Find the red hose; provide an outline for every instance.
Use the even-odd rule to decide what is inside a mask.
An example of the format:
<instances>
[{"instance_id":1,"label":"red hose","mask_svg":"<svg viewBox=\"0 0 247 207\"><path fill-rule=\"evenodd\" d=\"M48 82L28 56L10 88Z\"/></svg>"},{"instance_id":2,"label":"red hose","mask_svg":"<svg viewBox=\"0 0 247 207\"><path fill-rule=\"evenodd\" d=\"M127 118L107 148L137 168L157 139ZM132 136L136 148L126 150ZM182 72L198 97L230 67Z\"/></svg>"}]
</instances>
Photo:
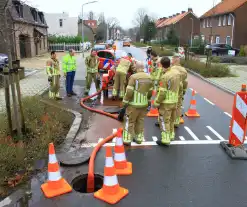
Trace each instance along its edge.
<instances>
[{"instance_id":1,"label":"red hose","mask_svg":"<svg viewBox=\"0 0 247 207\"><path fill-rule=\"evenodd\" d=\"M94 191L94 163L97 153L104 144L110 141L115 137L117 136L117 133L107 137L97 144L95 148L94 148L90 157L89 165L88 168L87 187L87 193L93 193ZM115 115L105 112L101 110L94 109L85 105L84 102L89 99L98 95L104 90L102 88L101 90L94 94L81 99L80 104L82 107L87 109L87 110L101 114L117 120L117 115Z\"/></svg>"}]
</instances>

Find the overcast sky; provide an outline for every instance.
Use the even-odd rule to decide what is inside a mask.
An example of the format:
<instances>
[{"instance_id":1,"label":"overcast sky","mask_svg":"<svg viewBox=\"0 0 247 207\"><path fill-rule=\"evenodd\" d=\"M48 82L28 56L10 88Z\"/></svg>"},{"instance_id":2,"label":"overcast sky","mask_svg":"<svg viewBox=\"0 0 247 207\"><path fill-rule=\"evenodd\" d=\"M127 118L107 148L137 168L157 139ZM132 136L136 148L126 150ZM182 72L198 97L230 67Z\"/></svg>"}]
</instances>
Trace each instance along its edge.
<instances>
[{"instance_id":1,"label":"overcast sky","mask_svg":"<svg viewBox=\"0 0 247 207\"><path fill-rule=\"evenodd\" d=\"M84 6L84 13L87 13L91 10L97 13L104 12L106 17L116 17L119 21L121 26L126 29L133 26L133 20L136 12L138 8L145 8L150 14L154 15L159 18L169 16L182 11L183 10L187 11L188 7L191 7L196 15L200 16L213 6L214 2L216 4L220 2L221 0L164 0L102 0L98 0L98 2L93 4ZM47 13L58 13L67 12L70 16L77 17L81 12L81 5L92 0L25 0L30 4L36 7L40 10Z\"/></svg>"}]
</instances>

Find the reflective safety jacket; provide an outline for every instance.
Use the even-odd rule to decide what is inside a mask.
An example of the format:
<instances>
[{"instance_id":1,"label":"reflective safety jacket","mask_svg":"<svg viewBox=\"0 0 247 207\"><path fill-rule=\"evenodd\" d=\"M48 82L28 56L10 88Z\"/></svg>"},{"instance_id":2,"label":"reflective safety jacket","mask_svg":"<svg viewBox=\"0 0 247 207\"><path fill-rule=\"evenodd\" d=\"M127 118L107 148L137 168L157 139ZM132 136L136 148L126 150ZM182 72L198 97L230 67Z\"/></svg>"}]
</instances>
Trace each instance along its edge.
<instances>
[{"instance_id":1,"label":"reflective safety jacket","mask_svg":"<svg viewBox=\"0 0 247 207\"><path fill-rule=\"evenodd\" d=\"M65 73L69 72L76 71L76 57L74 56L70 56L70 54L69 54L65 56L64 55L63 62L63 72Z\"/></svg>"},{"instance_id":2,"label":"reflective safety jacket","mask_svg":"<svg viewBox=\"0 0 247 207\"><path fill-rule=\"evenodd\" d=\"M180 74L179 72L175 70L171 70L171 68L169 68L164 74L161 78L159 88L158 93L154 102L155 106L160 106L160 104L176 104L178 101L179 92L180 84Z\"/></svg>"},{"instance_id":3,"label":"reflective safety jacket","mask_svg":"<svg viewBox=\"0 0 247 207\"><path fill-rule=\"evenodd\" d=\"M152 81L150 75L142 71L140 71L130 77L124 98L123 97L123 102L124 104L128 104L134 107L139 108L143 108L148 106L148 102L152 95Z\"/></svg>"},{"instance_id":4,"label":"reflective safety jacket","mask_svg":"<svg viewBox=\"0 0 247 207\"><path fill-rule=\"evenodd\" d=\"M98 73L98 68L100 61L99 63L99 58L96 56L90 56L92 55L88 56L85 60L85 64L87 68L87 73Z\"/></svg>"},{"instance_id":5,"label":"reflective safety jacket","mask_svg":"<svg viewBox=\"0 0 247 207\"><path fill-rule=\"evenodd\" d=\"M177 65L172 66L172 69L177 69L175 70L179 71L182 84L182 87L183 95L185 94L188 86L187 73L186 69L179 64Z\"/></svg>"},{"instance_id":6,"label":"reflective safety jacket","mask_svg":"<svg viewBox=\"0 0 247 207\"><path fill-rule=\"evenodd\" d=\"M52 59L51 57L51 59L47 61L46 71L47 75L51 77L51 76L56 75L60 75L59 61L56 59Z\"/></svg>"},{"instance_id":7,"label":"reflective safety jacket","mask_svg":"<svg viewBox=\"0 0 247 207\"><path fill-rule=\"evenodd\" d=\"M132 72L133 73L135 69L134 64L132 60L128 58L121 58L119 63L116 69L116 71L121 73L126 74L129 72Z\"/></svg>"}]
</instances>

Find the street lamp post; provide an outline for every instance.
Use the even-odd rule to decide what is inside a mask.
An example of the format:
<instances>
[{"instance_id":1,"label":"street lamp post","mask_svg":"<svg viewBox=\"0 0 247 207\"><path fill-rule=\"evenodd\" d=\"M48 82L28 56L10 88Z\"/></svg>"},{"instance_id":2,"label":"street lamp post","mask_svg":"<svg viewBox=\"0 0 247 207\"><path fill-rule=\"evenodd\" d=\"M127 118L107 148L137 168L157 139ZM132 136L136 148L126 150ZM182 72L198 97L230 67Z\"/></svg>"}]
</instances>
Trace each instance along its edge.
<instances>
[{"instance_id":1,"label":"street lamp post","mask_svg":"<svg viewBox=\"0 0 247 207\"><path fill-rule=\"evenodd\" d=\"M95 3L99 1L92 1L90 2L89 2L82 4L82 19L81 17L82 21L82 53L84 59L84 33L83 24L84 26L83 17L83 8L85 5Z\"/></svg>"},{"instance_id":2,"label":"street lamp post","mask_svg":"<svg viewBox=\"0 0 247 207\"><path fill-rule=\"evenodd\" d=\"M193 32L194 28L194 22L193 18L189 18L192 20L192 25L191 38L191 48L193 45L193 36L194 30Z\"/></svg>"}]
</instances>

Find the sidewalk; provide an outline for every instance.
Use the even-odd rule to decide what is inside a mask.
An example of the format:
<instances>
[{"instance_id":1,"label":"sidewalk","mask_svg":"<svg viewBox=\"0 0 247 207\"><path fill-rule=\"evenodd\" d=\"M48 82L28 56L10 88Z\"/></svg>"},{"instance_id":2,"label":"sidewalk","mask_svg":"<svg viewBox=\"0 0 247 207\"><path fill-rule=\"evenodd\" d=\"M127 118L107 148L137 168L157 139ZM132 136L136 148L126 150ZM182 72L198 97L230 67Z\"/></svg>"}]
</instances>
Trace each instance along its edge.
<instances>
[{"instance_id":1,"label":"sidewalk","mask_svg":"<svg viewBox=\"0 0 247 207\"><path fill-rule=\"evenodd\" d=\"M21 62L21 66L30 67L34 70L38 70L39 71L34 74L29 76L24 79L20 80L21 93L22 97L29 96L39 95L41 94L49 87L45 70L45 61L50 57L46 55L41 58L37 57L32 59L25 59L25 60ZM85 83L85 66L84 61L81 54L76 54L77 62L77 70L75 80L75 88L78 88L78 85L82 85L82 87ZM0 112L4 112L5 110L5 93L4 88L0 88ZM60 68L62 69L61 61L64 54L61 53L58 55L60 63ZM61 87L64 87L64 80L65 79L61 78ZM88 54L89 53L85 53L85 58ZM37 62L34 60L38 60ZM30 68L25 68L28 69Z\"/></svg>"}]
</instances>

